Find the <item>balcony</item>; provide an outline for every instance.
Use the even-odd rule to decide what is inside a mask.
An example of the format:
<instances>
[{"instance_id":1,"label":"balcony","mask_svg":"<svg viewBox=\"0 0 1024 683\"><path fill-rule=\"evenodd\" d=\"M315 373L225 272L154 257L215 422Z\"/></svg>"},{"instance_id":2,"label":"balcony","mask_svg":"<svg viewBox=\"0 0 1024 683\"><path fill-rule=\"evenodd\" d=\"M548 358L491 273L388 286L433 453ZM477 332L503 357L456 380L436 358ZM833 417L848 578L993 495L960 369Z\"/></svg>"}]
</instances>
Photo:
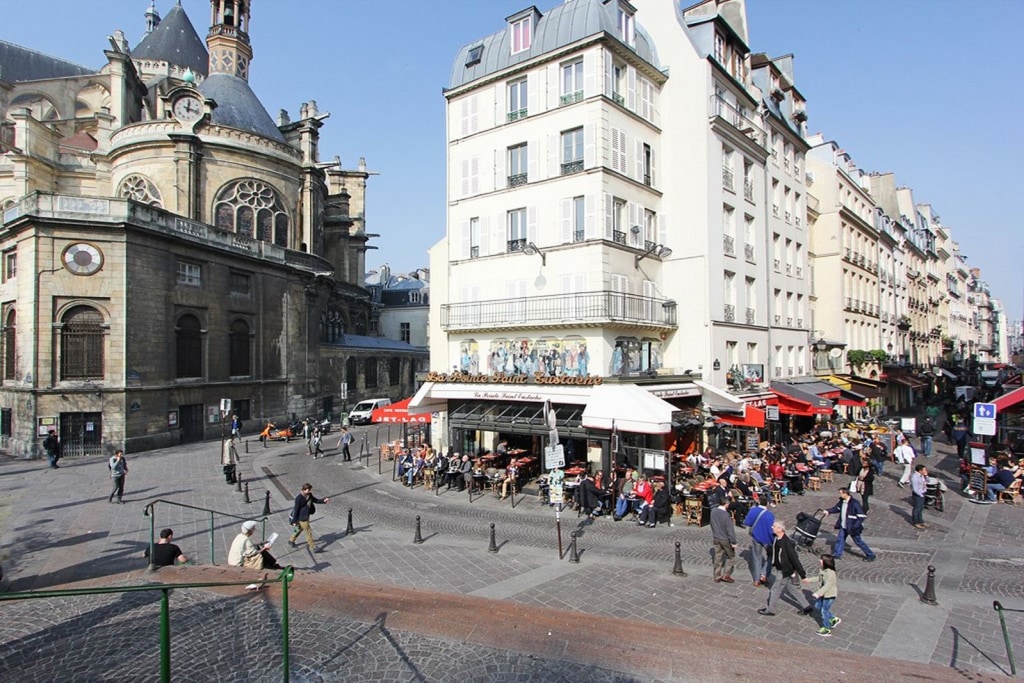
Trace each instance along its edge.
<instances>
[{"instance_id":1,"label":"balcony","mask_svg":"<svg viewBox=\"0 0 1024 683\"><path fill-rule=\"evenodd\" d=\"M792 376L793 376L793 368L794 367L790 366L788 367L787 368L787 375Z\"/></svg>"},{"instance_id":2,"label":"balcony","mask_svg":"<svg viewBox=\"0 0 1024 683\"><path fill-rule=\"evenodd\" d=\"M803 268L801 266L797 266L795 270L795 275L798 277L802 277L803 272Z\"/></svg>"},{"instance_id":3,"label":"balcony","mask_svg":"<svg viewBox=\"0 0 1024 683\"><path fill-rule=\"evenodd\" d=\"M794 217L795 226L796 225L797 227L801 226L801 217L798 215Z\"/></svg>"},{"instance_id":4,"label":"balcony","mask_svg":"<svg viewBox=\"0 0 1024 683\"><path fill-rule=\"evenodd\" d=\"M738 109L727 101L716 95L711 95L712 115L727 122L737 129L741 134L745 135L760 146L764 148L764 132L758 122L746 116L744 112Z\"/></svg>"},{"instance_id":5,"label":"balcony","mask_svg":"<svg viewBox=\"0 0 1024 683\"><path fill-rule=\"evenodd\" d=\"M796 321L796 327L801 328L803 327L803 322L804 322L802 318L797 318Z\"/></svg>"},{"instance_id":6,"label":"balcony","mask_svg":"<svg viewBox=\"0 0 1024 683\"><path fill-rule=\"evenodd\" d=\"M580 102L584 99L584 94L582 90L580 90L572 93L561 95L559 105L564 106Z\"/></svg>"},{"instance_id":7,"label":"balcony","mask_svg":"<svg viewBox=\"0 0 1024 683\"><path fill-rule=\"evenodd\" d=\"M676 328L676 305L674 301L610 291L576 293L441 305L441 327L447 331L524 328L563 328L584 326L601 327Z\"/></svg>"},{"instance_id":8,"label":"balcony","mask_svg":"<svg viewBox=\"0 0 1024 683\"><path fill-rule=\"evenodd\" d=\"M844 303L844 308L848 310L852 310L853 308L853 301L850 297L846 297Z\"/></svg>"},{"instance_id":9,"label":"balcony","mask_svg":"<svg viewBox=\"0 0 1024 683\"><path fill-rule=\"evenodd\" d=\"M616 92L611 93L611 98L617 105L625 107L625 100L624 96Z\"/></svg>"},{"instance_id":10,"label":"balcony","mask_svg":"<svg viewBox=\"0 0 1024 683\"><path fill-rule=\"evenodd\" d=\"M787 321L786 323L787 327L793 327L793 321L794 321L793 317L787 317Z\"/></svg>"},{"instance_id":11,"label":"balcony","mask_svg":"<svg viewBox=\"0 0 1024 683\"><path fill-rule=\"evenodd\" d=\"M618 230L613 230L612 235L614 243L622 245L626 245L626 232Z\"/></svg>"},{"instance_id":12,"label":"balcony","mask_svg":"<svg viewBox=\"0 0 1024 683\"><path fill-rule=\"evenodd\" d=\"M792 274L792 264L788 263L787 263L785 267L786 274Z\"/></svg>"},{"instance_id":13,"label":"balcony","mask_svg":"<svg viewBox=\"0 0 1024 683\"><path fill-rule=\"evenodd\" d=\"M755 324L756 317L756 313L755 309L751 308L746 308L745 313L745 320L746 324L751 325Z\"/></svg>"},{"instance_id":14,"label":"balcony","mask_svg":"<svg viewBox=\"0 0 1024 683\"><path fill-rule=\"evenodd\" d=\"M773 268L776 272L780 272L780 268L781 264L780 259L776 258L774 259L773 260Z\"/></svg>"},{"instance_id":15,"label":"balcony","mask_svg":"<svg viewBox=\"0 0 1024 683\"><path fill-rule=\"evenodd\" d=\"M735 322L736 318L736 309L735 305L731 304L724 304L724 322Z\"/></svg>"},{"instance_id":16,"label":"balcony","mask_svg":"<svg viewBox=\"0 0 1024 683\"><path fill-rule=\"evenodd\" d=\"M777 204L773 204L772 208L772 212L774 217L779 217L780 213L780 206Z\"/></svg>"},{"instance_id":17,"label":"balcony","mask_svg":"<svg viewBox=\"0 0 1024 683\"><path fill-rule=\"evenodd\" d=\"M791 223L792 219L792 215L790 211L786 211L784 214L784 219L786 223Z\"/></svg>"},{"instance_id":18,"label":"balcony","mask_svg":"<svg viewBox=\"0 0 1024 683\"><path fill-rule=\"evenodd\" d=\"M754 202L754 191L753 182L749 180L744 180L744 198L750 202Z\"/></svg>"},{"instance_id":19,"label":"balcony","mask_svg":"<svg viewBox=\"0 0 1024 683\"><path fill-rule=\"evenodd\" d=\"M774 369L774 376L779 377L783 376L782 375L782 367L780 366L775 366Z\"/></svg>"},{"instance_id":20,"label":"balcony","mask_svg":"<svg viewBox=\"0 0 1024 683\"><path fill-rule=\"evenodd\" d=\"M511 253L522 252L526 246L527 240L526 238L507 240L506 251L507 253Z\"/></svg>"},{"instance_id":21,"label":"balcony","mask_svg":"<svg viewBox=\"0 0 1024 683\"><path fill-rule=\"evenodd\" d=\"M470 257L471 259L480 257L479 256L479 250L480 250L479 246L472 246L470 249Z\"/></svg>"},{"instance_id":22,"label":"balcony","mask_svg":"<svg viewBox=\"0 0 1024 683\"><path fill-rule=\"evenodd\" d=\"M520 173L507 176L507 187L516 187L521 186L526 184L529 176L525 173Z\"/></svg>"},{"instance_id":23,"label":"balcony","mask_svg":"<svg viewBox=\"0 0 1024 683\"><path fill-rule=\"evenodd\" d=\"M730 256L735 255L735 241L733 236L727 235L723 235L723 250L725 254Z\"/></svg>"},{"instance_id":24,"label":"balcony","mask_svg":"<svg viewBox=\"0 0 1024 683\"><path fill-rule=\"evenodd\" d=\"M744 244L744 252L746 260L753 263L755 260L755 249L754 245L750 244Z\"/></svg>"},{"instance_id":25,"label":"balcony","mask_svg":"<svg viewBox=\"0 0 1024 683\"><path fill-rule=\"evenodd\" d=\"M804 371L806 370L802 366L797 368L797 375L804 375Z\"/></svg>"},{"instance_id":26,"label":"balcony","mask_svg":"<svg viewBox=\"0 0 1024 683\"><path fill-rule=\"evenodd\" d=\"M779 325L781 322L781 315L776 314L775 316L774 314L774 321L775 325Z\"/></svg>"},{"instance_id":27,"label":"balcony","mask_svg":"<svg viewBox=\"0 0 1024 683\"><path fill-rule=\"evenodd\" d=\"M734 174L732 169L727 167L723 167L722 172L722 183L724 188L730 191L734 191Z\"/></svg>"},{"instance_id":28,"label":"balcony","mask_svg":"<svg viewBox=\"0 0 1024 683\"><path fill-rule=\"evenodd\" d=\"M584 170L584 160L574 160L576 161L563 162L561 165L561 175L568 175L578 173Z\"/></svg>"},{"instance_id":29,"label":"balcony","mask_svg":"<svg viewBox=\"0 0 1024 683\"><path fill-rule=\"evenodd\" d=\"M586 240L585 234L585 230L580 230L578 229L573 231L573 242L582 242Z\"/></svg>"},{"instance_id":30,"label":"balcony","mask_svg":"<svg viewBox=\"0 0 1024 683\"><path fill-rule=\"evenodd\" d=\"M507 122L511 123L512 122L525 118L527 115L527 109L523 108L515 111L511 111L507 113Z\"/></svg>"}]
</instances>

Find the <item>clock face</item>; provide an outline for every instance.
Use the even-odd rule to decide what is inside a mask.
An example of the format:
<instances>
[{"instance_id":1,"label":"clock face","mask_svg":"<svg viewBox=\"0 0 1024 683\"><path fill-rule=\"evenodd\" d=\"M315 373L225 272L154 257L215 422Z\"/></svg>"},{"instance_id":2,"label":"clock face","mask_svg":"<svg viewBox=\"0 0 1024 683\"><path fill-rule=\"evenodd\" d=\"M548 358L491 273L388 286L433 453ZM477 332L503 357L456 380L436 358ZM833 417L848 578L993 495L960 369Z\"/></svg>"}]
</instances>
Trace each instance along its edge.
<instances>
[{"instance_id":1,"label":"clock face","mask_svg":"<svg viewBox=\"0 0 1024 683\"><path fill-rule=\"evenodd\" d=\"M175 101L173 107L173 113L176 118L180 120L189 122L198 120L203 115L203 109L202 104L198 98L193 96L184 96Z\"/></svg>"},{"instance_id":2,"label":"clock face","mask_svg":"<svg viewBox=\"0 0 1024 683\"><path fill-rule=\"evenodd\" d=\"M79 275L90 275L96 272L103 266L103 256L101 251L92 245L85 243L77 243L70 246L64 251L63 260L65 266L71 273Z\"/></svg>"}]
</instances>

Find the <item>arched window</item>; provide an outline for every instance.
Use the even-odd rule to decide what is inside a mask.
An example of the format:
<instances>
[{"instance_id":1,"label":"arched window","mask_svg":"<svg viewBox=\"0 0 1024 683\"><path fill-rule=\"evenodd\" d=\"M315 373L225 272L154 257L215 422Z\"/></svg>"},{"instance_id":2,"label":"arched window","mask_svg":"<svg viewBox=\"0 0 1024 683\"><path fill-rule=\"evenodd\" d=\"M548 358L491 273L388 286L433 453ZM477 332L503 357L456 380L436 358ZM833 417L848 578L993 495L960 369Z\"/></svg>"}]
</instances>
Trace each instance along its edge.
<instances>
[{"instance_id":1,"label":"arched window","mask_svg":"<svg viewBox=\"0 0 1024 683\"><path fill-rule=\"evenodd\" d=\"M188 378L201 377L203 364L202 341L202 330L199 320L191 314L186 314L179 318L176 330L176 378Z\"/></svg>"},{"instance_id":2,"label":"arched window","mask_svg":"<svg viewBox=\"0 0 1024 683\"><path fill-rule=\"evenodd\" d=\"M5 380L11 380L15 379L16 373L16 312L12 309L8 314L4 323L3 337L4 345L4 372L3 376Z\"/></svg>"},{"instance_id":3,"label":"arched window","mask_svg":"<svg viewBox=\"0 0 1024 683\"><path fill-rule=\"evenodd\" d=\"M272 187L256 179L245 179L232 182L221 190L214 204L214 220L217 228L285 247L289 247L289 219L279 193Z\"/></svg>"},{"instance_id":4,"label":"arched window","mask_svg":"<svg viewBox=\"0 0 1024 683\"><path fill-rule=\"evenodd\" d=\"M231 323L229 334L229 375L234 376L246 376L251 374L251 349L249 327L244 320L236 320Z\"/></svg>"},{"instance_id":5,"label":"arched window","mask_svg":"<svg viewBox=\"0 0 1024 683\"><path fill-rule=\"evenodd\" d=\"M346 384L348 392L351 394L355 392L357 387L357 360L353 357L349 357L346 362Z\"/></svg>"},{"instance_id":6,"label":"arched window","mask_svg":"<svg viewBox=\"0 0 1024 683\"><path fill-rule=\"evenodd\" d=\"M367 358L364 364L364 375L365 387L368 389L378 387L378 359L375 357Z\"/></svg>"},{"instance_id":7,"label":"arched window","mask_svg":"<svg viewBox=\"0 0 1024 683\"><path fill-rule=\"evenodd\" d=\"M398 385L401 381L400 377L401 359L397 358L393 358L389 360L389 385Z\"/></svg>"},{"instance_id":8,"label":"arched window","mask_svg":"<svg viewBox=\"0 0 1024 683\"><path fill-rule=\"evenodd\" d=\"M121 181L117 194L118 197L132 200L141 203L161 208L163 208L161 195L156 185L142 175L137 174L133 174L126 177Z\"/></svg>"},{"instance_id":9,"label":"arched window","mask_svg":"<svg viewBox=\"0 0 1024 683\"><path fill-rule=\"evenodd\" d=\"M82 305L73 307L65 313L62 319L61 337L60 378L66 380L101 379L105 376L104 349L104 327L102 315L94 308Z\"/></svg>"}]
</instances>

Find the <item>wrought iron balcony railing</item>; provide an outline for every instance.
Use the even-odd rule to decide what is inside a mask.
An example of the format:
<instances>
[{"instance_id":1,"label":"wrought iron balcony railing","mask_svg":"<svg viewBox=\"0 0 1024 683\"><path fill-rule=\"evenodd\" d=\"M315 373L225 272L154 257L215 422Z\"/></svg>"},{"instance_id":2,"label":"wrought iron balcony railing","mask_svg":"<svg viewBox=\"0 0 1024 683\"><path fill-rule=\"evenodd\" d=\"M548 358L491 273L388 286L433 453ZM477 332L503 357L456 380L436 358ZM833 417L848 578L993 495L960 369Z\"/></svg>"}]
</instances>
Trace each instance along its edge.
<instances>
[{"instance_id":1,"label":"wrought iron balcony railing","mask_svg":"<svg viewBox=\"0 0 1024 683\"><path fill-rule=\"evenodd\" d=\"M732 169L728 167L723 166L722 173L722 177L723 187L731 191L734 189L734 174Z\"/></svg>"},{"instance_id":2,"label":"wrought iron balcony railing","mask_svg":"<svg viewBox=\"0 0 1024 683\"><path fill-rule=\"evenodd\" d=\"M584 160L573 160L575 161L563 162L561 165L561 175L568 175L578 173L584 170Z\"/></svg>"},{"instance_id":3,"label":"wrought iron balcony railing","mask_svg":"<svg viewBox=\"0 0 1024 683\"><path fill-rule=\"evenodd\" d=\"M573 238L574 242L582 242L586 240L585 234L585 230L574 230L573 234Z\"/></svg>"},{"instance_id":4,"label":"wrought iron balcony railing","mask_svg":"<svg viewBox=\"0 0 1024 683\"><path fill-rule=\"evenodd\" d=\"M744 251L745 257L747 261L754 262L755 258L755 249L754 245L750 244L744 244Z\"/></svg>"},{"instance_id":5,"label":"wrought iron balcony railing","mask_svg":"<svg viewBox=\"0 0 1024 683\"><path fill-rule=\"evenodd\" d=\"M624 245L626 244L627 236L626 232L618 230L613 230L612 236L613 238L613 242L619 244Z\"/></svg>"},{"instance_id":6,"label":"wrought iron balcony railing","mask_svg":"<svg viewBox=\"0 0 1024 683\"><path fill-rule=\"evenodd\" d=\"M582 101L584 94L582 90L571 93L562 95L560 98L560 106L568 105Z\"/></svg>"},{"instance_id":7,"label":"wrought iron balcony railing","mask_svg":"<svg viewBox=\"0 0 1024 683\"><path fill-rule=\"evenodd\" d=\"M676 305L675 301L611 291L594 291L577 293L495 300L441 305L441 325L445 330L464 329L501 329L521 327L557 327L569 325L633 325L643 327L676 327Z\"/></svg>"},{"instance_id":8,"label":"wrought iron balcony railing","mask_svg":"<svg viewBox=\"0 0 1024 683\"><path fill-rule=\"evenodd\" d=\"M527 184L528 176L526 173L521 173L507 176L507 187L515 187Z\"/></svg>"},{"instance_id":9,"label":"wrought iron balcony railing","mask_svg":"<svg viewBox=\"0 0 1024 683\"><path fill-rule=\"evenodd\" d=\"M525 247L527 242L526 238L507 240L507 253L522 252Z\"/></svg>"},{"instance_id":10,"label":"wrought iron balcony railing","mask_svg":"<svg viewBox=\"0 0 1024 683\"><path fill-rule=\"evenodd\" d=\"M507 122L513 122L520 119L527 117L527 108L523 108L515 111L511 111L507 113Z\"/></svg>"},{"instance_id":11,"label":"wrought iron balcony railing","mask_svg":"<svg viewBox=\"0 0 1024 683\"><path fill-rule=\"evenodd\" d=\"M735 305L731 304L724 304L724 320L727 322L735 322L736 318L736 309Z\"/></svg>"},{"instance_id":12,"label":"wrought iron balcony railing","mask_svg":"<svg viewBox=\"0 0 1024 683\"><path fill-rule=\"evenodd\" d=\"M744 196L747 201L751 202L755 201L754 200L753 192L754 194L753 182L749 180L744 180Z\"/></svg>"},{"instance_id":13,"label":"wrought iron balcony railing","mask_svg":"<svg viewBox=\"0 0 1024 683\"><path fill-rule=\"evenodd\" d=\"M730 255L735 255L735 241L733 237L729 235L723 235L723 249L725 254Z\"/></svg>"},{"instance_id":14,"label":"wrought iron balcony railing","mask_svg":"<svg viewBox=\"0 0 1024 683\"><path fill-rule=\"evenodd\" d=\"M756 316L756 310L753 308L746 308L745 315L745 323L751 325L755 324Z\"/></svg>"}]
</instances>

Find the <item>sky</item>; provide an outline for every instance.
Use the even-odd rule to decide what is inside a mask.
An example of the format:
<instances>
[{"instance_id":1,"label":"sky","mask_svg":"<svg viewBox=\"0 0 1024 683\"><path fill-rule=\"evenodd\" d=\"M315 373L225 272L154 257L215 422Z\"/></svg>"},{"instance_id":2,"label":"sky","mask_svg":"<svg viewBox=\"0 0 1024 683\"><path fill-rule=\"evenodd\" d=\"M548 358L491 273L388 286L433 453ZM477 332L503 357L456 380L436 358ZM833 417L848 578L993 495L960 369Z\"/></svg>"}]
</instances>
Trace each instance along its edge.
<instances>
[{"instance_id":1,"label":"sky","mask_svg":"<svg viewBox=\"0 0 1024 683\"><path fill-rule=\"evenodd\" d=\"M1024 98L1019 84L1004 77L1017 72L1019 57L1011 32L996 29L1024 25L1024 0L1005 0L971 3L937 0L747 0L750 49L773 56L794 53L796 86L808 100L809 129L837 142L864 171L893 171L899 184L913 188L916 202L931 204L996 296L1003 300L1010 321L1024 317L1024 219L1012 200L1024 187L1024 142L1018 126ZM530 5L528 0L253 0L250 33L254 54L249 82L273 117L283 107L296 119L300 104L313 98L330 116L322 130L320 153L324 162L340 155L344 167L354 168L362 156L377 175L369 181L366 230L380 235L367 257L368 269L387 263L395 273L429 266L427 251L445 231L445 87L459 47L503 28L504 18ZM44 4L5 0L0 38L88 66L101 67L109 33L122 28L133 47L143 37L148 0L50 0ZM208 0L181 0L200 37L205 37L210 15ZM157 10L165 16L175 0L156 0ZM558 4L560 0L534 0L541 12Z\"/></svg>"}]
</instances>

